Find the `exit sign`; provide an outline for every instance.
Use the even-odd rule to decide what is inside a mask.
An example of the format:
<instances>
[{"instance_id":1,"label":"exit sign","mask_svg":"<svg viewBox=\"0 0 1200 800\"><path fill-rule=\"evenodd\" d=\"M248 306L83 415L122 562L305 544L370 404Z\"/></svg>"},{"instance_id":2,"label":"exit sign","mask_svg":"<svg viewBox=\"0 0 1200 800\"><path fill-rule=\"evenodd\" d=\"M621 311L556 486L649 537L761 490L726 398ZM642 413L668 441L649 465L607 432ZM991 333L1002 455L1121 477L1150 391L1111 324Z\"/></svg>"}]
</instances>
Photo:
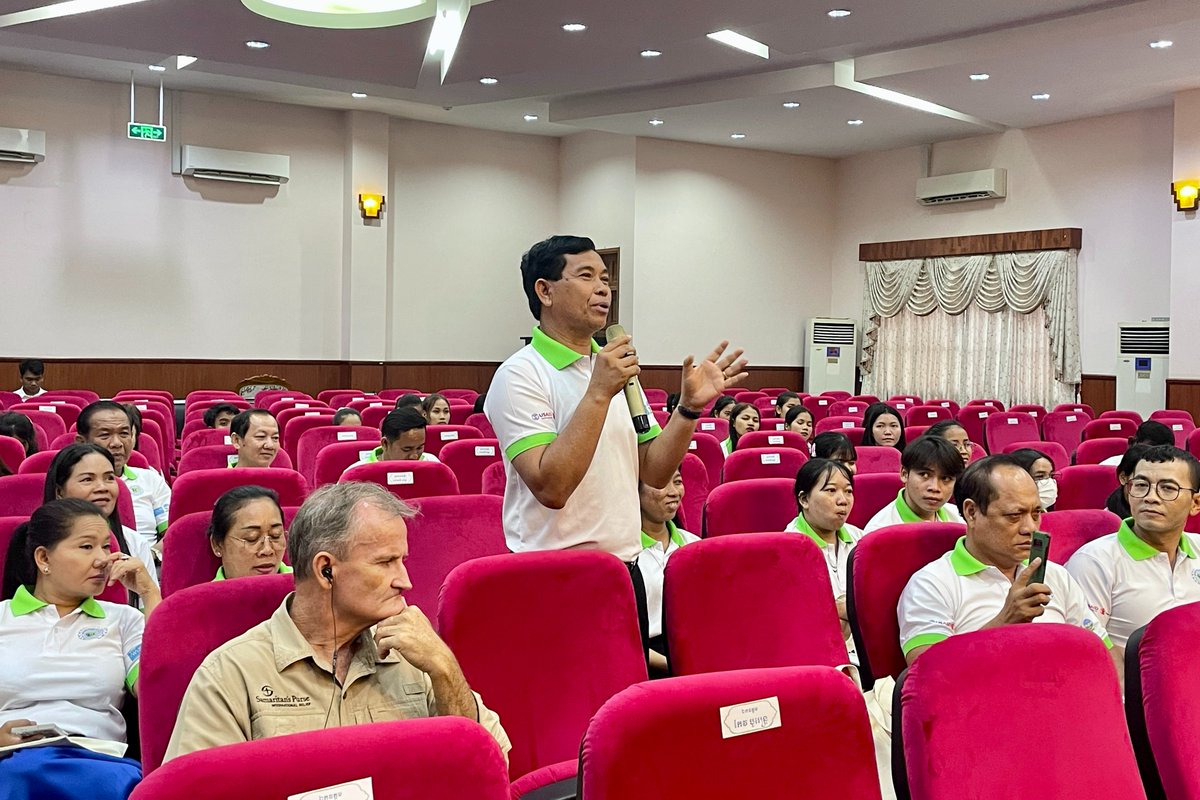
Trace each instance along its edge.
<instances>
[{"instance_id":1,"label":"exit sign","mask_svg":"<svg viewBox=\"0 0 1200 800\"><path fill-rule=\"evenodd\" d=\"M131 122L128 125L128 138L156 141L165 141L166 135L166 130L165 126Z\"/></svg>"}]
</instances>

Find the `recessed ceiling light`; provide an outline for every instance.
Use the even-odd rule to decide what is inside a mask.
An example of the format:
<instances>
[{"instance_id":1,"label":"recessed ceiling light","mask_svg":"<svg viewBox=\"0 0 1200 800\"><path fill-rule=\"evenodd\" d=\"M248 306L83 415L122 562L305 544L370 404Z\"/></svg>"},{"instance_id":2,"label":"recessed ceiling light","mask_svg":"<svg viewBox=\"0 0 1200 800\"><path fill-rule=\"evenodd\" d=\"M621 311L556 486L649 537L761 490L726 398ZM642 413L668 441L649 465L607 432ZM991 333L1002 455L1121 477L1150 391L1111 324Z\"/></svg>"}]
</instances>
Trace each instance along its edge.
<instances>
[{"instance_id":1,"label":"recessed ceiling light","mask_svg":"<svg viewBox=\"0 0 1200 800\"><path fill-rule=\"evenodd\" d=\"M660 126L664 124L664 120L657 118L655 118L648 121L650 125L655 126Z\"/></svg>"},{"instance_id":2,"label":"recessed ceiling light","mask_svg":"<svg viewBox=\"0 0 1200 800\"><path fill-rule=\"evenodd\" d=\"M991 76L987 73L974 73L969 76L971 81L987 81Z\"/></svg>"},{"instance_id":3,"label":"recessed ceiling light","mask_svg":"<svg viewBox=\"0 0 1200 800\"><path fill-rule=\"evenodd\" d=\"M494 77L487 76L479 79L479 82L484 85L495 85L499 83L498 79Z\"/></svg>"},{"instance_id":4,"label":"recessed ceiling light","mask_svg":"<svg viewBox=\"0 0 1200 800\"><path fill-rule=\"evenodd\" d=\"M153 64L148 66L148 70L155 72L166 72L166 67L161 65Z\"/></svg>"},{"instance_id":5,"label":"recessed ceiling light","mask_svg":"<svg viewBox=\"0 0 1200 800\"><path fill-rule=\"evenodd\" d=\"M1038 93L1031 95L1031 99L1037 101L1041 101L1048 100L1051 96L1047 93Z\"/></svg>"},{"instance_id":6,"label":"recessed ceiling light","mask_svg":"<svg viewBox=\"0 0 1200 800\"><path fill-rule=\"evenodd\" d=\"M1169 40L1157 40L1150 43L1149 42L1149 46L1154 49L1164 49L1169 48L1173 45L1173 41Z\"/></svg>"},{"instance_id":7,"label":"recessed ceiling light","mask_svg":"<svg viewBox=\"0 0 1200 800\"><path fill-rule=\"evenodd\" d=\"M562 25L562 30L569 32L581 32L587 30L587 25L577 22L573 22Z\"/></svg>"},{"instance_id":8,"label":"recessed ceiling light","mask_svg":"<svg viewBox=\"0 0 1200 800\"><path fill-rule=\"evenodd\" d=\"M267 42L259 40L250 40L245 42L245 46L251 49L257 49L259 50L269 48L270 44Z\"/></svg>"},{"instance_id":9,"label":"recessed ceiling light","mask_svg":"<svg viewBox=\"0 0 1200 800\"><path fill-rule=\"evenodd\" d=\"M661 56L662 52L658 50L654 49L647 49L640 52L640 55L645 58L653 58Z\"/></svg>"},{"instance_id":10,"label":"recessed ceiling light","mask_svg":"<svg viewBox=\"0 0 1200 800\"><path fill-rule=\"evenodd\" d=\"M769 59L769 49L767 45L728 29L718 31L707 34L708 38L759 57L765 59Z\"/></svg>"},{"instance_id":11,"label":"recessed ceiling light","mask_svg":"<svg viewBox=\"0 0 1200 800\"><path fill-rule=\"evenodd\" d=\"M847 120L847 124L851 126L860 126L864 124L864 121L861 119L850 119L852 120Z\"/></svg>"},{"instance_id":12,"label":"recessed ceiling light","mask_svg":"<svg viewBox=\"0 0 1200 800\"><path fill-rule=\"evenodd\" d=\"M787 109L792 109L799 108L801 104L797 101L787 101L782 104L783 107Z\"/></svg>"},{"instance_id":13,"label":"recessed ceiling light","mask_svg":"<svg viewBox=\"0 0 1200 800\"><path fill-rule=\"evenodd\" d=\"M355 99L363 99L368 97L367 93L359 92L352 92L351 97Z\"/></svg>"},{"instance_id":14,"label":"recessed ceiling light","mask_svg":"<svg viewBox=\"0 0 1200 800\"><path fill-rule=\"evenodd\" d=\"M832 9L827 12L827 16L837 19L847 17L851 15L852 11L847 9Z\"/></svg>"},{"instance_id":15,"label":"recessed ceiling light","mask_svg":"<svg viewBox=\"0 0 1200 800\"><path fill-rule=\"evenodd\" d=\"M746 134L744 133L732 133L730 136L731 139L737 140L746 139Z\"/></svg>"},{"instance_id":16,"label":"recessed ceiling light","mask_svg":"<svg viewBox=\"0 0 1200 800\"><path fill-rule=\"evenodd\" d=\"M524 121L529 122L537 121L539 119L538 115L527 114L523 116Z\"/></svg>"}]
</instances>

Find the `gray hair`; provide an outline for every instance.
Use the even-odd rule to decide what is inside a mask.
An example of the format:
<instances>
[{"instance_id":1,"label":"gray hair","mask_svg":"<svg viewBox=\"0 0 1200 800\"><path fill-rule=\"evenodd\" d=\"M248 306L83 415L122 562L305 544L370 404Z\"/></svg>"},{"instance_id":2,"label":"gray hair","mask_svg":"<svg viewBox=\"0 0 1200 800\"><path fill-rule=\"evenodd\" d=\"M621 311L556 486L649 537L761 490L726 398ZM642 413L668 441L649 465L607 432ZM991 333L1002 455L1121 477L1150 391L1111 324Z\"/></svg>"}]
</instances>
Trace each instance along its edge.
<instances>
[{"instance_id":1,"label":"gray hair","mask_svg":"<svg viewBox=\"0 0 1200 800\"><path fill-rule=\"evenodd\" d=\"M287 548L296 581L310 577L313 558L322 551L330 553L340 559L346 558L350 545L357 507L364 503L399 518L411 518L417 513L412 507L377 484L361 482L326 485L313 493L302 504L289 529Z\"/></svg>"}]
</instances>

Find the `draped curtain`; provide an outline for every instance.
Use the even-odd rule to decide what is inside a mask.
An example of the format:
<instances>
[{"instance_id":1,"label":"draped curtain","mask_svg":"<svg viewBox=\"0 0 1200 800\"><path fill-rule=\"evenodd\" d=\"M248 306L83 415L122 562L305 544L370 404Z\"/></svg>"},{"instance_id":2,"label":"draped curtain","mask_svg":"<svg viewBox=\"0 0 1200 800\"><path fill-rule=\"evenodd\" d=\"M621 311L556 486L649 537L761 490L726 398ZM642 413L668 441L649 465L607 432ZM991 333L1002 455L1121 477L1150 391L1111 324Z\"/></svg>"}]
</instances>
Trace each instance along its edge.
<instances>
[{"instance_id":1,"label":"draped curtain","mask_svg":"<svg viewBox=\"0 0 1200 800\"><path fill-rule=\"evenodd\" d=\"M1074 400L1081 378L1080 350L1077 314L1077 252L1072 250L1044 251L865 263L864 314L864 342L861 360L864 392L881 396L899 393L956 398L991 397L1006 403L1034 402L1049 406Z\"/></svg>"}]
</instances>

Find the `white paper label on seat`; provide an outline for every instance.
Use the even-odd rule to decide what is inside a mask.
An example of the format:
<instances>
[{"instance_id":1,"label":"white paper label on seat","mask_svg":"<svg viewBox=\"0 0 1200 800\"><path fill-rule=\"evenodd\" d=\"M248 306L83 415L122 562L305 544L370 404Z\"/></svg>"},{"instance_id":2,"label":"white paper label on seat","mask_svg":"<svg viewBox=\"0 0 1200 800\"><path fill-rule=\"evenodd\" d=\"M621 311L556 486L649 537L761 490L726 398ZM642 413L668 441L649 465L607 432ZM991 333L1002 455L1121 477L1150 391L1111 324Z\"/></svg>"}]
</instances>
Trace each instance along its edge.
<instances>
[{"instance_id":1,"label":"white paper label on seat","mask_svg":"<svg viewBox=\"0 0 1200 800\"><path fill-rule=\"evenodd\" d=\"M768 443L772 445L780 445L784 444L784 436L768 435Z\"/></svg>"},{"instance_id":2,"label":"white paper label on seat","mask_svg":"<svg viewBox=\"0 0 1200 800\"><path fill-rule=\"evenodd\" d=\"M978 418L982 419L986 418L988 416L988 412L984 411L978 413Z\"/></svg>"},{"instance_id":3,"label":"white paper label on seat","mask_svg":"<svg viewBox=\"0 0 1200 800\"><path fill-rule=\"evenodd\" d=\"M840 424L842 428L851 428L855 427L854 421L844 421Z\"/></svg>"},{"instance_id":4,"label":"white paper label on seat","mask_svg":"<svg viewBox=\"0 0 1200 800\"><path fill-rule=\"evenodd\" d=\"M139 409L137 410L143 411L147 411L148 409L148 405L142 404L135 404L135 407Z\"/></svg>"},{"instance_id":5,"label":"white paper label on seat","mask_svg":"<svg viewBox=\"0 0 1200 800\"><path fill-rule=\"evenodd\" d=\"M225 446L226 445L232 445L231 436L226 434L223 438Z\"/></svg>"},{"instance_id":6,"label":"white paper label on seat","mask_svg":"<svg viewBox=\"0 0 1200 800\"><path fill-rule=\"evenodd\" d=\"M931 411L927 412L927 418L933 419L937 417L938 413L936 412Z\"/></svg>"},{"instance_id":7,"label":"white paper label on seat","mask_svg":"<svg viewBox=\"0 0 1200 800\"><path fill-rule=\"evenodd\" d=\"M1183 430L1183 425L1181 424L1172 424L1171 428L1175 431L1179 431Z\"/></svg>"},{"instance_id":8,"label":"white paper label on seat","mask_svg":"<svg viewBox=\"0 0 1200 800\"><path fill-rule=\"evenodd\" d=\"M238 453L235 453L227 455L227 467L233 467L237 463L238 459Z\"/></svg>"},{"instance_id":9,"label":"white paper label on seat","mask_svg":"<svg viewBox=\"0 0 1200 800\"><path fill-rule=\"evenodd\" d=\"M781 727L781 722L778 697L775 696L759 700L720 708L722 738L726 739Z\"/></svg>"},{"instance_id":10,"label":"white paper label on seat","mask_svg":"<svg viewBox=\"0 0 1200 800\"><path fill-rule=\"evenodd\" d=\"M56 407L53 405L42 405L38 407L39 411L43 412L54 413L58 413Z\"/></svg>"},{"instance_id":11,"label":"white paper label on seat","mask_svg":"<svg viewBox=\"0 0 1200 800\"><path fill-rule=\"evenodd\" d=\"M781 456L777 453L765 453L760 456L761 463L765 465L770 464L781 464Z\"/></svg>"},{"instance_id":12,"label":"white paper label on seat","mask_svg":"<svg viewBox=\"0 0 1200 800\"><path fill-rule=\"evenodd\" d=\"M337 441L352 441L356 440L356 432L352 431L340 431L336 433Z\"/></svg>"},{"instance_id":13,"label":"white paper label on seat","mask_svg":"<svg viewBox=\"0 0 1200 800\"><path fill-rule=\"evenodd\" d=\"M852 414L858 413L861 409L861 407L851 405L853 406L848 406L847 411Z\"/></svg>"},{"instance_id":14,"label":"white paper label on seat","mask_svg":"<svg viewBox=\"0 0 1200 800\"><path fill-rule=\"evenodd\" d=\"M387 481L388 485L410 485L414 483L413 472L389 472L387 475Z\"/></svg>"},{"instance_id":15,"label":"white paper label on seat","mask_svg":"<svg viewBox=\"0 0 1200 800\"><path fill-rule=\"evenodd\" d=\"M700 422L700 430L710 431L711 430L715 430L715 423L711 422Z\"/></svg>"},{"instance_id":16,"label":"white paper label on seat","mask_svg":"<svg viewBox=\"0 0 1200 800\"><path fill-rule=\"evenodd\" d=\"M368 405L371 407L382 407L386 404L383 402L372 402Z\"/></svg>"},{"instance_id":17,"label":"white paper label on seat","mask_svg":"<svg viewBox=\"0 0 1200 800\"><path fill-rule=\"evenodd\" d=\"M444 431L440 432L440 441L448 441L457 440L459 437L459 432L451 430L452 431Z\"/></svg>"},{"instance_id":18,"label":"white paper label on seat","mask_svg":"<svg viewBox=\"0 0 1200 800\"><path fill-rule=\"evenodd\" d=\"M818 405L822 406L826 406L830 404L830 401L827 399L819 399L818 401Z\"/></svg>"},{"instance_id":19,"label":"white paper label on seat","mask_svg":"<svg viewBox=\"0 0 1200 800\"><path fill-rule=\"evenodd\" d=\"M374 800L372 777L362 779L291 795L286 800Z\"/></svg>"},{"instance_id":20,"label":"white paper label on seat","mask_svg":"<svg viewBox=\"0 0 1200 800\"><path fill-rule=\"evenodd\" d=\"M301 416L316 416L320 415L321 411L307 411Z\"/></svg>"},{"instance_id":21,"label":"white paper label on seat","mask_svg":"<svg viewBox=\"0 0 1200 800\"><path fill-rule=\"evenodd\" d=\"M475 455L483 457L494 457L496 454L496 450L495 446L486 445L482 446L475 446Z\"/></svg>"},{"instance_id":22,"label":"white paper label on seat","mask_svg":"<svg viewBox=\"0 0 1200 800\"><path fill-rule=\"evenodd\" d=\"M942 402L938 404L941 405L939 406L946 408L950 408L950 403L948 402Z\"/></svg>"},{"instance_id":23,"label":"white paper label on seat","mask_svg":"<svg viewBox=\"0 0 1200 800\"><path fill-rule=\"evenodd\" d=\"M359 452L359 459L362 460L369 458L373 454L374 450L364 450Z\"/></svg>"},{"instance_id":24,"label":"white paper label on seat","mask_svg":"<svg viewBox=\"0 0 1200 800\"><path fill-rule=\"evenodd\" d=\"M1122 426L1118 423L1109 423L1109 429L1113 431L1120 431Z\"/></svg>"},{"instance_id":25,"label":"white paper label on seat","mask_svg":"<svg viewBox=\"0 0 1200 800\"><path fill-rule=\"evenodd\" d=\"M696 450L697 448L697 441L693 440L689 442L688 450Z\"/></svg>"},{"instance_id":26,"label":"white paper label on seat","mask_svg":"<svg viewBox=\"0 0 1200 800\"><path fill-rule=\"evenodd\" d=\"M1074 415L1066 415L1065 420L1069 422L1073 422L1077 421L1078 417Z\"/></svg>"},{"instance_id":27,"label":"white paper label on seat","mask_svg":"<svg viewBox=\"0 0 1200 800\"><path fill-rule=\"evenodd\" d=\"M311 404L305 403L297 403L292 407L299 409L306 409L311 407Z\"/></svg>"},{"instance_id":28,"label":"white paper label on seat","mask_svg":"<svg viewBox=\"0 0 1200 800\"><path fill-rule=\"evenodd\" d=\"M1009 418L1006 420L1007 424L1013 425L1017 425L1019 422L1019 420L1015 418Z\"/></svg>"}]
</instances>

